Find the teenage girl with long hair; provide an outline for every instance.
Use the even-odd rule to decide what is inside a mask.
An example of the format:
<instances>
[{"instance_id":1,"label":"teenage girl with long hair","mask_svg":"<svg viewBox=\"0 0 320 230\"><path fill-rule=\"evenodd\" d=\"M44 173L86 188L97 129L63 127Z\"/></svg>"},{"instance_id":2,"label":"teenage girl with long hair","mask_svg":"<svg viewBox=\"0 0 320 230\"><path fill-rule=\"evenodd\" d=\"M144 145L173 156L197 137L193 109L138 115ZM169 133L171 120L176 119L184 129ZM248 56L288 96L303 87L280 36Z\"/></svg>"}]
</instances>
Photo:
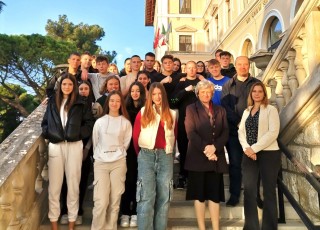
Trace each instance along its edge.
<instances>
[{"instance_id":1,"label":"teenage girl with long hair","mask_svg":"<svg viewBox=\"0 0 320 230\"><path fill-rule=\"evenodd\" d=\"M140 230L151 230L149 229L165 230L167 226L168 212L170 201L172 195L173 181L173 155L175 140L176 112L170 109L165 89L161 83L156 82L151 84L145 107L142 108L135 120L133 136L134 145L137 153L139 153L138 158L137 202L138 226Z\"/></svg>"},{"instance_id":2,"label":"teenage girl with long hair","mask_svg":"<svg viewBox=\"0 0 320 230\"><path fill-rule=\"evenodd\" d=\"M137 205L136 198L136 186L138 170L137 155L134 149L133 142L131 138L130 146L127 151L127 170L125 186L125 191L122 196L120 210L121 214L120 221L120 227L137 227L137 213L136 209ZM145 105L146 99L146 95L145 88L141 83L136 81L132 83L129 89L129 93L126 99L126 106L130 119L132 126L134 125L135 119L141 108Z\"/></svg>"},{"instance_id":3,"label":"teenage girl with long hair","mask_svg":"<svg viewBox=\"0 0 320 230\"><path fill-rule=\"evenodd\" d=\"M64 175L65 173L68 188L67 199L68 212L69 230L73 230L75 222L77 218L79 205L79 186L81 174L81 168L83 156L83 144L82 139L88 138L91 134L94 120L91 111L86 102L78 93L77 85L75 77L70 75L63 76L58 84L58 88L55 92L53 96L49 98L47 108L41 125L44 138L49 140L48 151L49 158L48 161L49 185L49 218L51 222L52 230L57 230L58 226L57 222L60 214L60 196Z\"/></svg>"},{"instance_id":4,"label":"teenage girl with long hair","mask_svg":"<svg viewBox=\"0 0 320 230\"><path fill-rule=\"evenodd\" d=\"M93 130L92 138L93 142L94 160L94 191L93 198L94 204L93 211L92 230L111 229L117 229L117 223L121 196L125 189L126 170L127 172L126 160L127 150L129 146L132 135L132 128L126 109L122 95L120 91L113 91L109 93L104 107L103 116L96 121Z\"/></svg>"}]
</instances>

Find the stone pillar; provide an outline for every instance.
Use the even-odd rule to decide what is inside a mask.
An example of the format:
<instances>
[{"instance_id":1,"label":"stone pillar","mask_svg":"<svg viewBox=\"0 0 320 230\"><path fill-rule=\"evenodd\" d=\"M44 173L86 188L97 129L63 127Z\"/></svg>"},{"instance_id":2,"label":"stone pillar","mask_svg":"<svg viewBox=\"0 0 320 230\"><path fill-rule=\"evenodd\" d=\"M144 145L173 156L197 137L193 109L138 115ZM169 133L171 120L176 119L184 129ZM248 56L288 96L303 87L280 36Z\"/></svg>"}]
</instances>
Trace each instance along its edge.
<instances>
[{"instance_id":1,"label":"stone pillar","mask_svg":"<svg viewBox=\"0 0 320 230\"><path fill-rule=\"evenodd\" d=\"M270 104L277 108L279 112L279 109L276 102L276 92L275 94L277 82L275 79L270 79L268 83L268 86L269 84L271 94L269 100Z\"/></svg>"},{"instance_id":2,"label":"stone pillar","mask_svg":"<svg viewBox=\"0 0 320 230\"><path fill-rule=\"evenodd\" d=\"M305 27L303 26L300 31L298 36L303 42L301 50L302 57L303 61L303 65L306 75L307 78L310 74L308 63L308 44L306 34Z\"/></svg>"},{"instance_id":3,"label":"stone pillar","mask_svg":"<svg viewBox=\"0 0 320 230\"><path fill-rule=\"evenodd\" d=\"M281 71L276 71L275 75L275 79L277 83L276 86L275 92L276 96L276 100L275 98L277 105L278 109L280 112L285 105L285 100L283 94L283 88L282 84L283 72Z\"/></svg>"},{"instance_id":4,"label":"stone pillar","mask_svg":"<svg viewBox=\"0 0 320 230\"><path fill-rule=\"evenodd\" d=\"M283 76L281 81L283 89L283 95L285 103L285 106L288 103L292 95L292 93L289 86L288 81L288 77L287 73L288 69L288 61L284 60L280 63L279 68L283 73Z\"/></svg>"},{"instance_id":5,"label":"stone pillar","mask_svg":"<svg viewBox=\"0 0 320 230\"><path fill-rule=\"evenodd\" d=\"M289 62L287 74L288 76L288 84L292 93L293 94L294 94L296 90L299 86L299 84L296 77L295 72L295 67L294 63L295 57L296 55L294 50L289 50L285 58Z\"/></svg>"},{"instance_id":6,"label":"stone pillar","mask_svg":"<svg viewBox=\"0 0 320 230\"><path fill-rule=\"evenodd\" d=\"M22 210L22 205L24 205L23 201L22 190L24 186L24 181L21 173L20 170L16 170L14 174L14 177L12 181L12 185L14 197L13 208L13 216L10 223L8 227L8 229L13 230L17 230L21 229L21 224L20 219L21 221L24 217L24 214Z\"/></svg>"},{"instance_id":7,"label":"stone pillar","mask_svg":"<svg viewBox=\"0 0 320 230\"><path fill-rule=\"evenodd\" d=\"M308 63L308 68L311 72L320 62L320 23L319 25L320 19L320 11L312 11L308 17L305 23L305 28L307 43Z\"/></svg>"},{"instance_id":8,"label":"stone pillar","mask_svg":"<svg viewBox=\"0 0 320 230\"><path fill-rule=\"evenodd\" d=\"M294 61L295 68L296 70L296 74L295 74L299 84L300 87L304 81L306 77L306 73L303 65L303 61L302 50L303 42L300 38L296 38L293 43L292 48L296 51L296 55Z\"/></svg>"}]
</instances>

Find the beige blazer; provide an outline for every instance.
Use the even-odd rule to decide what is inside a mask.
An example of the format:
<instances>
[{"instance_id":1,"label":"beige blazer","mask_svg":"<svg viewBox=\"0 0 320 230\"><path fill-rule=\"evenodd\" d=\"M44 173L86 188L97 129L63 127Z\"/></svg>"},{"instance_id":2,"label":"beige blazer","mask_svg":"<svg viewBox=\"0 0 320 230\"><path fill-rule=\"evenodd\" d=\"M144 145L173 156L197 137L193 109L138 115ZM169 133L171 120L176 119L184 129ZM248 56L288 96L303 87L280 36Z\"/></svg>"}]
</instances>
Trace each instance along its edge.
<instances>
[{"instance_id":1,"label":"beige blazer","mask_svg":"<svg viewBox=\"0 0 320 230\"><path fill-rule=\"evenodd\" d=\"M251 146L247 143L246 134L245 122L250 113L251 107L250 107L244 111L239 127L238 132L240 144L241 144L244 151L247 147L251 147L254 152L257 153L262 150L277 150L279 149L277 141L277 138L279 134L280 125L280 121L278 112L276 108L271 105L266 106L268 107L260 106L260 110L258 126L258 135L257 142Z\"/></svg>"}]
</instances>

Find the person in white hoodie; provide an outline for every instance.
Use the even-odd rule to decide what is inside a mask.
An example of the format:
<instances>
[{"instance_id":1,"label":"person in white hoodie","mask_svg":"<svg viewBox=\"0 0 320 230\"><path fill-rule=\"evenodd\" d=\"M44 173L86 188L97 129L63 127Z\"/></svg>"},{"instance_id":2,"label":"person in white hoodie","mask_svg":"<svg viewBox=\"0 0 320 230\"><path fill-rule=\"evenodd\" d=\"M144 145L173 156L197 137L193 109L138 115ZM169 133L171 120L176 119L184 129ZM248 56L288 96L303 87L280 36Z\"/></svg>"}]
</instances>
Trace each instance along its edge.
<instances>
[{"instance_id":1,"label":"person in white hoodie","mask_svg":"<svg viewBox=\"0 0 320 230\"><path fill-rule=\"evenodd\" d=\"M117 229L117 222L121 197L125 188L125 181L127 168L126 161L127 150L129 146L132 135L132 128L124 102L122 95L120 91L111 91L108 96L106 102L103 116L97 120L94 126L92 135L94 156L93 156L95 161L94 166L94 191L93 198L94 204L93 211L92 230L100 230L105 229L112 230Z\"/></svg>"},{"instance_id":2,"label":"person in white hoodie","mask_svg":"<svg viewBox=\"0 0 320 230\"><path fill-rule=\"evenodd\" d=\"M157 81L151 84L145 106L141 110L136 117L134 125L133 142L137 155L139 152L138 159L138 170L137 193L136 192L137 204L138 230L166 230L167 226L168 212L173 189L173 153L176 136L176 112L170 109L165 89L163 85Z\"/></svg>"},{"instance_id":3,"label":"person in white hoodie","mask_svg":"<svg viewBox=\"0 0 320 230\"><path fill-rule=\"evenodd\" d=\"M273 106L268 104L266 88L262 82L256 82L251 87L248 98L248 107L243 113L238 132L239 136L239 140L244 152L242 163L242 172L244 188L244 205L245 223L243 229L247 230L256 229L268 229L273 230L277 229L277 212L276 185L278 173L281 165L281 153L278 146L277 139L280 127L280 121L277 109ZM257 194L257 183L259 173L260 173L263 189L263 209L262 228L259 227L259 223L256 198Z\"/></svg>"}]
</instances>

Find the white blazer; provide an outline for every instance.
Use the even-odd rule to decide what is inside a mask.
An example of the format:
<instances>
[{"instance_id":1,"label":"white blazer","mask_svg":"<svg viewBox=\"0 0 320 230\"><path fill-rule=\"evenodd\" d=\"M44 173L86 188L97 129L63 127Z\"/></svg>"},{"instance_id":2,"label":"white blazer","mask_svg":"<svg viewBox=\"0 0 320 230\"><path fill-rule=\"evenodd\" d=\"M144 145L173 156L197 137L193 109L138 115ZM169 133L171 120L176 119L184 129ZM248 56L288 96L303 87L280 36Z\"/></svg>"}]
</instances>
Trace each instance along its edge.
<instances>
[{"instance_id":1,"label":"white blazer","mask_svg":"<svg viewBox=\"0 0 320 230\"><path fill-rule=\"evenodd\" d=\"M278 112L275 107L271 105L266 105L268 107L260 106L260 111L258 125L258 135L257 142L251 146L247 143L245 123L250 113L252 106L251 106L243 112L243 115L239 126L238 133L240 143L244 151L247 147L251 147L254 152L257 153L262 150L277 150L279 149L277 141L277 138L279 134L280 126L280 121Z\"/></svg>"}]
</instances>

